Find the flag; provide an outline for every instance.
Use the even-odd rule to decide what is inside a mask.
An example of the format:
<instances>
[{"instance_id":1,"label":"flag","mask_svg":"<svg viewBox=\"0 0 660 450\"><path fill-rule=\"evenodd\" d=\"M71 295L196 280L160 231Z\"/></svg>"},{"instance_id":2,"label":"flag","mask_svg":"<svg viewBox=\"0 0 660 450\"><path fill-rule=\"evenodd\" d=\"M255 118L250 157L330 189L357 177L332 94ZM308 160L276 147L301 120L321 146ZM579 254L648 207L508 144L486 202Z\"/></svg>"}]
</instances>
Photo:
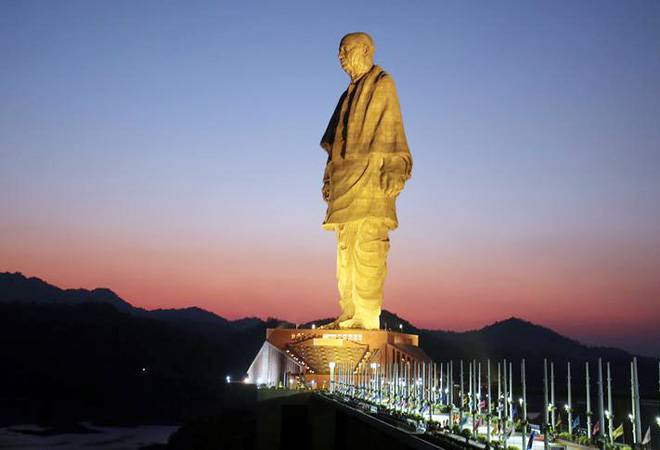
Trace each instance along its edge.
<instances>
[{"instance_id":1,"label":"flag","mask_svg":"<svg viewBox=\"0 0 660 450\"><path fill-rule=\"evenodd\" d=\"M527 446L527 450L531 450L532 448L534 439L536 435L536 430L532 430L530 435L529 438Z\"/></svg>"},{"instance_id":2,"label":"flag","mask_svg":"<svg viewBox=\"0 0 660 450\"><path fill-rule=\"evenodd\" d=\"M478 420L473 423L473 432L475 432L477 431L479 426L481 426L482 422L482 420L480 417Z\"/></svg>"},{"instance_id":3,"label":"flag","mask_svg":"<svg viewBox=\"0 0 660 450\"><path fill-rule=\"evenodd\" d=\"M460 426L461 428L467 423L468 419L468 417L467 416L463 416L462 421L461 419Z\"/></svg>"},{"instance_id":4,"label":"flag","mask_svg":"<svg viewBox=\"0 0 660 450\"><path fill-rule=\"evenodd\" d=\"M479 407L480 409L484 409L486 408L486 404L485 400L481 400L479 403Z\"/></svg>"},{"instance_id":5,"label":"flag","mask_svg":"<svg viewBox=\"0 0 660 450\"><path fill-rule=\"evenodd\" d=\"M622 436L624 433L624 431L623 422L620 426L613 430L612 435L612 439L615 440Z\"/></svg>"},{"instance_id":6,"label":"flag","mask_svg":"<svg viewBox=\"0 0 660 450\"><path fill-rule=\"evenodd\" d=\"M512 408L512 418L514 418L518 416L518 413L516 405L514 404Z\"/></svg>"},{"instance_id":7,"label":"flag","mask_svg":"<svg viewBox=\"0 0 660 450\"><path fill-rule=\"evenodd\" d=\"M651 431L650 426L649 426L642 441L642 445L646 445L650 443L651 441Z\"/></svg>"},{"instance_id":8,"label":"flag","mask_svg":"<svg viewBox=\"0 0 660 450\"><path fill-rule=\"evenodd\" d=\"M578 428L578 427L580 424L580 416L576 416L574 420L573 419L572 428L574 429Z\"/></svg>"},{"instance_id":9,"label":"flag","mask_svg":"<svg viewBox=\"0 0 660 450\"><path fill-rule=\"evenodd\" d=\"M594 426L592 432L592 436L596 436L599 433L600 429L600 425L599 421L597 421Z\"/></svg>"}]
</instances>

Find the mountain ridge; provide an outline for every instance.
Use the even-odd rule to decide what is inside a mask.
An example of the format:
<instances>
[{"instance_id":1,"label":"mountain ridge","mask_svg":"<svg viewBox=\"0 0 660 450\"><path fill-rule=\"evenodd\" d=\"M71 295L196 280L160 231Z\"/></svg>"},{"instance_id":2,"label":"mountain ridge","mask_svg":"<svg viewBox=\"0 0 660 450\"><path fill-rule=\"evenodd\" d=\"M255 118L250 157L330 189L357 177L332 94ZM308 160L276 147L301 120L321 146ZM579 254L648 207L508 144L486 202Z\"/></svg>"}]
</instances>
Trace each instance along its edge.
<instances>
[{"instance_id":1,"label":"mountain ridge","mask_svg":"<svg viewBox=\"0 0 660 450\"><path fill-rule=\"evenodd\" d=\"M159 308L151 310L133 306L107 287L98 287L90 290L83 288L63 289L51 284L36 276L27 277L20 272L0 272L0 302L12 301L42 303L61 301L66 304L82 304L86 302L108 303L121 311L141 316L176 322L181 321L200 322L211 326L247 328L269 324L273 327L289 326L293 328L295 324L286 320L270 317L265 320L255 316L247 317L231 320L211 311L195 306L180 308ZM563 335L545 326L514 316L471 330L459 331L420 328L394 313L383 309L381 317L381 328L410 333L418 333L428 336L449 338L454 337L470 337L481 336L501 338L504 334L514 334L525 330L554 343L568 343L587 348L598 348L619 351L630 355L634 355L626 350L604 346L588 346L575 339ZM334 318L325 318L300 324L304 328L309 328L312 324L319 325L331 322Z\"/></svg>"}]
</instances>

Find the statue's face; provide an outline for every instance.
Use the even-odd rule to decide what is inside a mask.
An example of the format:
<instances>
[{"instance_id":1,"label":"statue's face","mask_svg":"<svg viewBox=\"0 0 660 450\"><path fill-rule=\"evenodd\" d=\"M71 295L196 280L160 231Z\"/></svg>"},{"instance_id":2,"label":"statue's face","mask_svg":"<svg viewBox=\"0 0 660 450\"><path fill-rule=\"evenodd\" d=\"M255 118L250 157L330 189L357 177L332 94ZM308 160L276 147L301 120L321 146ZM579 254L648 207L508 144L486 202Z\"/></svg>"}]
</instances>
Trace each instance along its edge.
<instances>
[{"instance_id":1,"label":"statue's face","mask_svg":"<svg viewBox=\"0 0 660 450\"><path fill-rule=\"evenodd\" d=\"M371 61L369 55L369 47L360 40L353 38L347 38L341 41L338 57L342 68L351 78L363 73L371 67Z\"/></svg>"}]
</instances>

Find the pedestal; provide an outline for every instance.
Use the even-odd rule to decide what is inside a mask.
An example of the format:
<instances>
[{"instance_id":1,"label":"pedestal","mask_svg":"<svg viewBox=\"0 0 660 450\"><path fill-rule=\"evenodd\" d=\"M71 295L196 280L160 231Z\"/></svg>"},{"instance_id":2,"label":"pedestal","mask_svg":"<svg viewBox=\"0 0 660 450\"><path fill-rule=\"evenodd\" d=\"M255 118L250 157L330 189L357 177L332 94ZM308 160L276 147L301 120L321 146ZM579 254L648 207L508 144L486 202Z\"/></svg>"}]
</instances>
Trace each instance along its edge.
<instances>
[{"instance_id":1,"label":"pedestal","mask_svg":"<svg viewBox=\"0 0 660 450\"><path fill-rule=\"evenodd\" d=\"M432 360L419 348L417 335L384 330L358 330L290 329L267 329L266 340L248 370L248 382L263 385L273 386L294 387L301 385L314 389L331 388L331 365L335 367L333 375L354 377L371 376L371 371L376 371L387 379L395 366L408 365L418 368Z\"/></svg>"}]
</instances>

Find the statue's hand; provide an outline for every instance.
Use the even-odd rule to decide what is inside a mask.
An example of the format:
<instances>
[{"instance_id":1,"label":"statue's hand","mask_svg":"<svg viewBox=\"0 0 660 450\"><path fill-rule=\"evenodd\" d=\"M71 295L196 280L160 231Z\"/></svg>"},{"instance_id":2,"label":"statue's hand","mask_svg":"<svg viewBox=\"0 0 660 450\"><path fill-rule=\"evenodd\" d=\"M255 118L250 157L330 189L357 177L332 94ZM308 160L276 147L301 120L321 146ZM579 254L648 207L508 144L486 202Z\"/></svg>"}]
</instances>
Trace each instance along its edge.
<instances>
[{"instance_id":1,"label":"statue's hand","mask_svg":"<svg viewBox=\"0 0 660 450\"><path fill-rule=\"evenodd\" d=\"M403 189L405 180L400 176L389 174L384 172L381 176L381 186L386 196L390 197L394 197L398 195Z\"/></svg>"}]
</instances>

